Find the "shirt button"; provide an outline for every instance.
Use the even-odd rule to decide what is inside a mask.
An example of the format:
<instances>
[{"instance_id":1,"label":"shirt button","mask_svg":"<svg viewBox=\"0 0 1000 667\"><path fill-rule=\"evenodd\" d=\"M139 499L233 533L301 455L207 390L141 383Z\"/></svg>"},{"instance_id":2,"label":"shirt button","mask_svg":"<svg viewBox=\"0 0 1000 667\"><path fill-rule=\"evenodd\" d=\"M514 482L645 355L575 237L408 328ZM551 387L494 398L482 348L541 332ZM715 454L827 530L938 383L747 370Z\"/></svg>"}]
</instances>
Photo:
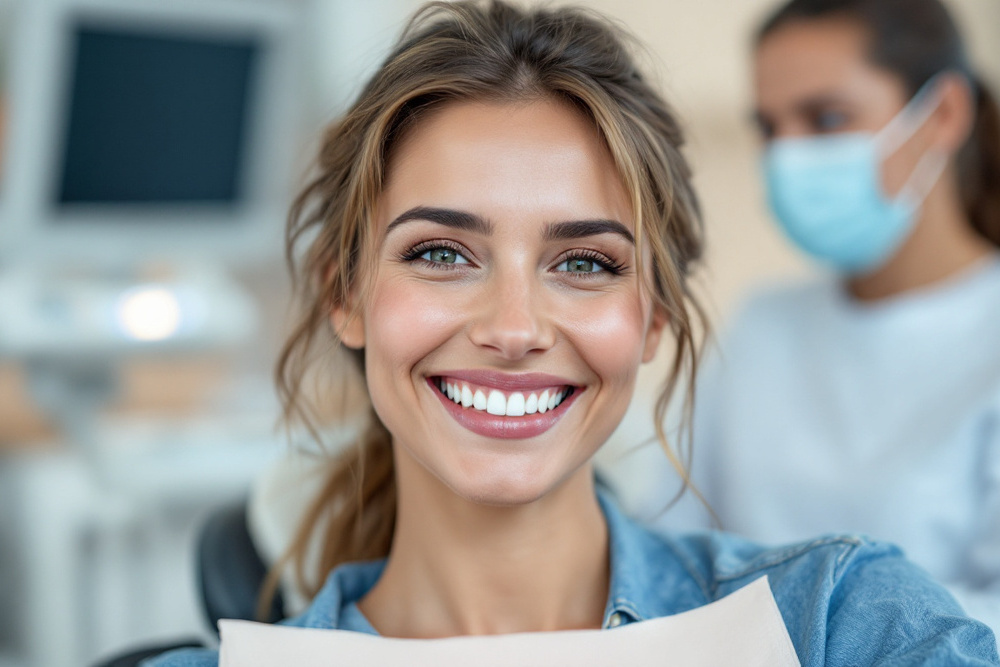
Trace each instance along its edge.
<instances>
[{"instance_id":1,"label":"shirt button","mask_svg":"<svg viewBox=\"0 0 1000 667\"><path fill-rule=\"evenodd\" d=\"M623 623L623 618L621 614L616 612L610 616L608 624L610 628L614 628L619 626Z\"/></svg>"}]
</instances>

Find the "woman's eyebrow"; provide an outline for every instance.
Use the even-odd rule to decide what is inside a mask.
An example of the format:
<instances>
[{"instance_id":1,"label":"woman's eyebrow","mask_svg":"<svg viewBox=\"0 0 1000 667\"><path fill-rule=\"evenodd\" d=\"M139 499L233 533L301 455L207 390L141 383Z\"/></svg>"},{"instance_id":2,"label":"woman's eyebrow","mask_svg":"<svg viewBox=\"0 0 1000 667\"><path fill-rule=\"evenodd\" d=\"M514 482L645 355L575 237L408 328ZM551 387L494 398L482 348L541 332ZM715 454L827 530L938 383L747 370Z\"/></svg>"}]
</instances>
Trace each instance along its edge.
<instances>
[{"instance_id":1,"label":"woman's eyebrow","mask_svg":"<svg viewBox=\"0 0 1000 667\"><path fill-rule=\"evenodd\" d=\"M576 239L608 233L616 234L621 236L634 245L635 241L633 233L623 224L615 220L605 219L570 221L553 223L548 226L545 233L545 240L557 240Z\"/></svg>"},{"instance_id":2,"label":"woman's eyebrow","mask_svg":"<svg viewBox=\"0 0 1000 667\"><path fill-rule=\"evenodd\" d=\"M404 223L415 220L423 220L432 222L452 228L465 230L484 235L491 235L493 226L489 221L482 217L471 213L452 209L432 207L419 206L410 209L396 217L388 226L386 230L387 235L395 228Z\"/></svg>"},{"instance_id":3,"label":"woman's eyebrow","mask_svg":"<svg viewBox=\"0 0 1000 667\"><path fill-rule=\"evenodd\" d=\"M418 206L410 209L396 217L386 228L387 235L395 228L409 221L422 220L433 222L452 228L465 230L486 236L493 233L493 224L479 215L459 210L435 207ZM576 239L608 233L618 234L634 245L634 236L628 228L618 221L607 219L565 221L548 224L544 236L546 241Z\"/></svg>"}]
</instances>

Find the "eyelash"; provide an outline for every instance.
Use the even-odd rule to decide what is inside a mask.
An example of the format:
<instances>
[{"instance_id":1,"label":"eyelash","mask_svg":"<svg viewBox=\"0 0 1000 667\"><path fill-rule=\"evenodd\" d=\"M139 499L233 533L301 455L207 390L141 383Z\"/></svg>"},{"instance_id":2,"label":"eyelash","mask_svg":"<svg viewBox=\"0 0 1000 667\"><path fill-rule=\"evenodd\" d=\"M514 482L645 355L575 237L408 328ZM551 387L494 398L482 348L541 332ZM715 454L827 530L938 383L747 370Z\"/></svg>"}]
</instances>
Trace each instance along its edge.
<instances>
[{"instance_id":1,"label":"eyelash","mask_svg":"<svg viewBox=\"0 0 1000 667\"><path fill-rule=\"evenodd\" d=\"M626 268L625 263L616 261L600 252L592 250L573 250L560 257L555 264L558 266L567 261L580 260L584 260L591 261L600 266L602 270L614 275L621 275ZM586 273L574 272L566 272L569 273L574 273L579 276L585 276L589 277L601 272Z\"/></svg>"},{"instance_id":2,"label":"eyelash","mask_svg":"<svg viewBox=\"0 0 1000 667\"><path fill-rule=\"evenodd\" d=\"M450 264L422 259L421 255L433 250L443 248L453 251L468 260L470 253L459 244L446 240L423 241L400 255L400 260L406 262L420 262L440 270L455 270L468 264ZM614 275L620 275L627 269L627 265L623 262L616 261L604 254L594 250L581 249L570 251L559 257L555 264L557 266L568 261L579 260L585 260L595 262L602 270ZM574 274L578 277L591 277L602 272L585 273L575 272L564 272Z\"/></svg>"},{"instance_id":3,"label":"eyelash","mask_svg":"<svg viewBox=\"0 0 1000 667\"><path fill-rule=\"evenodd\" d=\"M421 256L429 251L442 248L450 250L454 252L468 260L470 253L460 245L456 243L444 240L439 240L435 241L427 241L419 243L401 255L400 259L405 262L418 262L442 270L454 270L459 267L466 266L466 264L435 262L422 259Z\"/></svg>"}]
</instances>

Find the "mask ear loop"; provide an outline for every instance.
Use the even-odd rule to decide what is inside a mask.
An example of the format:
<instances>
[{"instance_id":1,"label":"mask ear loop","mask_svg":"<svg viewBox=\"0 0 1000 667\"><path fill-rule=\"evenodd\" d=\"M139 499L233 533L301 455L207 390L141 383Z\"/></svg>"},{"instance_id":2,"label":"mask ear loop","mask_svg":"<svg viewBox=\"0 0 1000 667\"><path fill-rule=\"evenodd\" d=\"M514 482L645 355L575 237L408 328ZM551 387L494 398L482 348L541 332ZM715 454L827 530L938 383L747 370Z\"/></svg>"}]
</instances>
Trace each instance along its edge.
<instances>
[{"instance_id":1,"label":"mask ear loop","mask_svg":"<svg viewBox=\"0 0 1000 667\"><path fill-rule=\"evenodd\" d=\"M876 134L879 156L882 160L893 154L908 140L917 132L937 109L941 101L938 85L943 73L939 73L925 82L905 107Z\"/></svg>"},{"instance_id":2,"label":"mask ear loop","mask_svg":"<svg viewBox=\"0 0 1000 667\"><path fill-rule=\"evenodd\" d=\"M927 152L918 162L910 177L900 190L897 196L898 199L908 202L914 207L919 206L928 195L946 168L948 160L947 154L940 150L932 149Z\"/></svg>"},{"instance_id":3,"label":"mask ear loop","mask_svg":"<svg viewBox=\"0 0 1000 667\"><path fill-rule=\"evenodd\" d=\"M918 131L937 109L941 101L938 83L944 73L939 73L924 83L911 100L876 136L880 161L893 154ZM915 208L921 204L942 174L947 165L947 155L940 150L930 149L920 159L907 180L897 195L897 199L907 202Z\"/></svg>"}]
</instances>

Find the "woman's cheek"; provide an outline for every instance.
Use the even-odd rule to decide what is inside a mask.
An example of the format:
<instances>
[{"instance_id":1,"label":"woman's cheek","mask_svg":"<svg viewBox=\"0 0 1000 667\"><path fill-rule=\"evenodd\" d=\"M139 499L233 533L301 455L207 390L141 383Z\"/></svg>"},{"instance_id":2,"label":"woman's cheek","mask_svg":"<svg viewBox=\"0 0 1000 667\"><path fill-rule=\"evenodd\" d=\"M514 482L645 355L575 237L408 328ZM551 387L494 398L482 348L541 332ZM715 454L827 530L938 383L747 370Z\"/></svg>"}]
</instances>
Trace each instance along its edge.
<instances>
[{"instance_id":1,"label":"woman's cheek","mask_svg":"<svg viewBox=\"0 0 1000 667\"><path fill-rule=\"evenodd\" d=\"M614 294L577 304L568 315L565 329L571 337L575 346L586 359L592 370L606 382L617 381L629 381L635 376L642 359L645 339L649 319L642 306L634 296Z\"/></svg>"},{"instance_id":2,"label":"woman's cheek","mask_svg":"<svg viewBox=\"0 0 1000 667\"><path fill-rule=\"evenodd\" d=\"M367 325L368 347L377 347L386 360L392 360L394 370L405 372L445 340L456 326L461 326L461 314L465 307L460 293L443 287L439 284L409 279L399 279L384 282L372 296Z\"/></svg>"}]
</instances>

